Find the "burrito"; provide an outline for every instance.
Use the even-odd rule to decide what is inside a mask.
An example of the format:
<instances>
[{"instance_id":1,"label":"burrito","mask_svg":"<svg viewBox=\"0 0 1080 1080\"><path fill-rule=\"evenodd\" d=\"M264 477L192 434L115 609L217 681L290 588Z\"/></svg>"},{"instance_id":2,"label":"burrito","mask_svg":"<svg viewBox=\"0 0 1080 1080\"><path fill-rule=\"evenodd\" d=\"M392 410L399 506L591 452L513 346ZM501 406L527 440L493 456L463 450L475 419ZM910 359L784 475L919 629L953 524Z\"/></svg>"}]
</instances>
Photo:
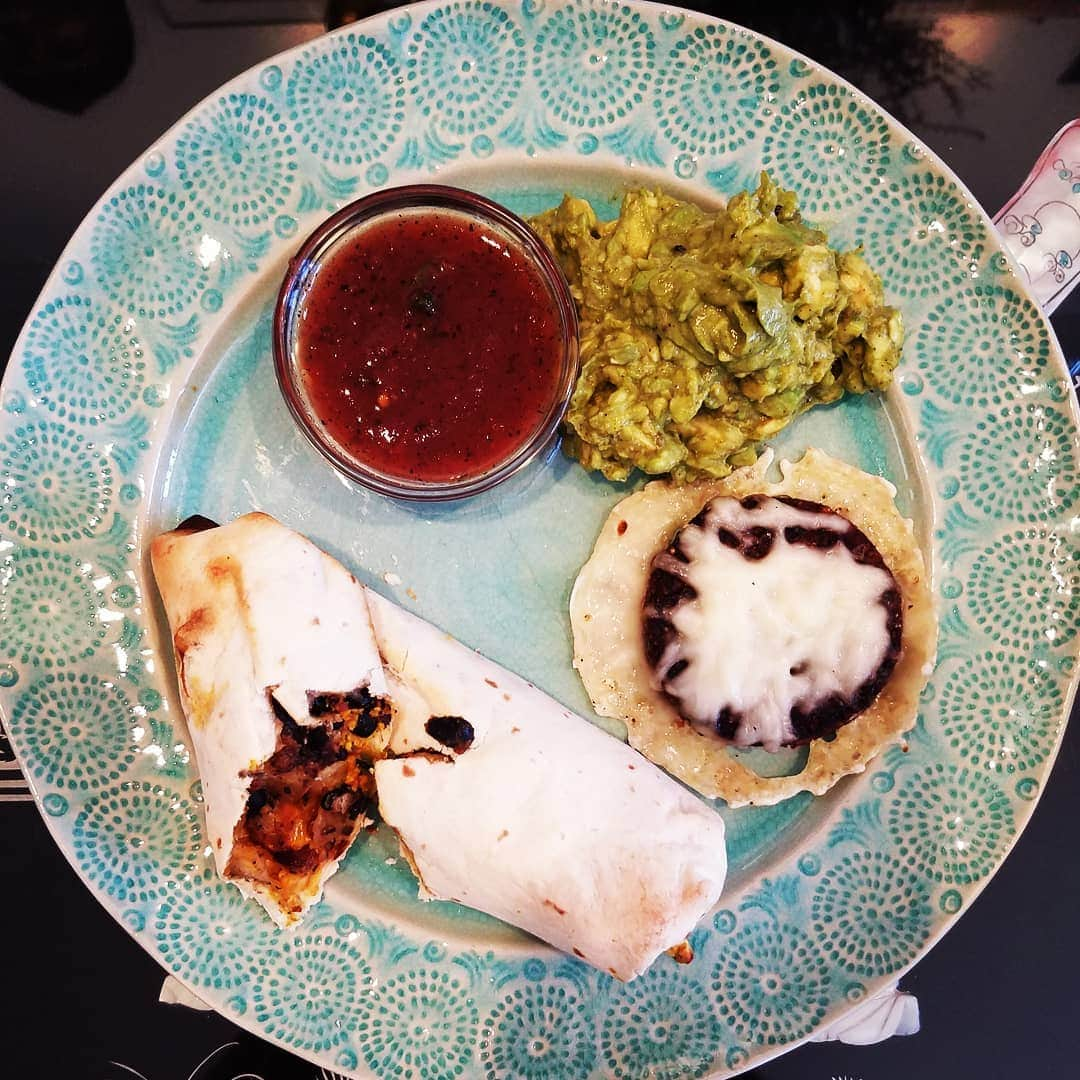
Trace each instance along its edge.
<instances>
[{"instance_id":1,"label":"burrito","mask_svg":"<svg viewBox=\"0 0 1080 1080\"><path fill-rule=\"evenodd\" d=\"M171 631L180 695L201 777L208 835L219 874L259 901L281 927L295 923L317 899L356 835L373 822L375 794L371 765L389 743L391 713L382 666L372 630L364 589L340 564L296 533L262 513L250 513L223 527L197 518L153 540L150 558Z\"/></svg>"},{"instance_id":2,"label":"burrito","mask_svg":"<svg viewBox=\"0 0 1080 1080\"><path fill-rule=\"evenodd\" d=\"M668 949L679 959L689 959L686 936L720 896L726 872L725 832L721 817L629 747L566 709L529 683L469 649L435 627L369 590L368 603L395 710L388 756L373 765L381 818L397 832L403 853L420 880L420 896L457 901L515 925L619 979L631 980Z\"/></svg>"}]
</instances>

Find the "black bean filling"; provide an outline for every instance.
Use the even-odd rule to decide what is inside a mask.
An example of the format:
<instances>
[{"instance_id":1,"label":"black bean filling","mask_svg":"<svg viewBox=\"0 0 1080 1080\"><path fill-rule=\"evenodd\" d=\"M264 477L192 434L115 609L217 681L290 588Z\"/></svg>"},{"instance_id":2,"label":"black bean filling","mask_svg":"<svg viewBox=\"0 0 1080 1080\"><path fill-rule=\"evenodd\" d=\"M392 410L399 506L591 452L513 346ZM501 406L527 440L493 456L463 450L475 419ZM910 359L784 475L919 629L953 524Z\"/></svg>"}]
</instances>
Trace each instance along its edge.
<instances>
[{"instance_id":1,"label":"black bean filling","mask_svg":"<svg viewBox=\"0 0 1080 1080\"><path fill-rule=\"evenodd\" d=\"M462 754L470 748L474 740L475 734L472 725L462 717L449 715L431 717L426 721L425 728L428 734L437 741L451 750L456 754Z\"/></svg>"},{"instance_id":2,"label":"black bean filling","mask_svg":"<svg viewBox=\"0 0 1080 1080\"><path fill-rule=\"evenodd\" d=\"M333 714L339 716L343 722L347 722L352 733L362 738L368 738L381 726L390 720L390 710L385 699L372 696L366 686L342 693L318 692L308 691L307 695L310 717L320 718Z\"/></svg>"},{"instance_id":3,"label":"black bean filling","mask_svg":"<svg viewBox=\"0 0 1080 1080\"><path fill-rule=\"evenodd\" d=\"M366 741L391 720L391 707L385 699L372 696L365 687L345 692L308 692L309 715L322 723L300 725L269 692L268 699L278 726L277 745L272 755L252 776L244 815L235 830L229 872L279 888L285 884L284 874L307 875L343 854L355 830L355 823L362 814L374 817L376 796L370 763L384 752L380 740Z\"/></svg>"},{"instance_id":4,"label":"black bean filling","mask_svg":"<svg viewBox=\"0 0 1080 1080\"><path fill-rule=\"evenodd\" d=\"M791 710L790 719L795 738L787 745L801 745L817 738L828 738L872 703L888 681L900 656L903 622L900 591L895 585L883 592L878 602L885 608L889 640L884 656L876 669L848 699L835 694L804 710L798 703ZM654 564L646 586L643 627L645 659L659 678L663 694L683 715L680 700L668 687L690 664L682 658L661 673L659 669L665 652L680 635L669 617L677 607L698 597L695 589L676 575ZM873 543L849 521L842 530L791 525L783 529L784 540L791 545L802 545L824 551L843 543L856 563L881 569L892 575ZM776 541L776 530L770 527L753 526L737 532L722 526L715 533L720 543L741 553L750 563L767 557ZM715 732L724 739L734 740L743 718L739 712L725 705L714 720ZM776 500L801 511L819 514L836 512L816 502L777 495ZM666 549L666 554L687 565L690 559L682 548L681 530ZM738 501L744 510L753 511L761 506L761 496L747 496ZM690 523L700 529L707 527L708 505Z\"/></svg>"}]
</instances>

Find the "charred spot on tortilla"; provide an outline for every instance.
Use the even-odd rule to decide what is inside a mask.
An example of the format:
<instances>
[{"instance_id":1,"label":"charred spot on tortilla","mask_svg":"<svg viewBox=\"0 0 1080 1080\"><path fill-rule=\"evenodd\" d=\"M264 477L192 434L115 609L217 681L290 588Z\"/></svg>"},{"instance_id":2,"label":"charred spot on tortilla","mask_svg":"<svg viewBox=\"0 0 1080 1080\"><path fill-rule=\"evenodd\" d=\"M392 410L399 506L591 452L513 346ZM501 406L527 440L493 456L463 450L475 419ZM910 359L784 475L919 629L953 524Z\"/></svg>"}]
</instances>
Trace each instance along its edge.
<instances>
[{"instance_id":1,"label":"charred spot on tortilla","mask_svg":"<svg viewBox=\"0 0 1080 1080\"><path fill-rule=\"evenodd\" d=\"M430 736L460 756L472 746L475 736L474 728L464 717L449 715L431 716L425 723L425 729Z\"/></svg>"},{"instance_id":2,"label":"charred spot on tortilla","mask_svg":"<svg viewBox=\"0 0 1080 1080\"><path fill-rule=\"evenodd\" d=\"M208 607L199 607L190 616L176 631L173 636L173 644L177 657L181 659L190 647L198 642L208 629L214 625L214 615Z\"/></svg>"},{"instance_id":3,"label":"charred spot on tortilla","mask_svg":"<svg viewBox=\"0 0 1080 1080\"><path fill-rule=\"evenodd\" d=\"M209 578L224 578L238 576L238 570L232 556L228 554L224 554L209 561L206 566L206 571Z\"/></svg>"},{"instance_id":4,"label":"charred spot on tortilla","mask_svg":"<svg viewBox=\"0 0 1080 1080\"><path fill-rule=\"evenodd\" d=\"M874 702L899 660L903 624L899 587L879 552L862 531L839 513L813 500L755 494L738 499L726 495L709 501L652 561L643 604L643 644L653 683L688 724L738 745L794 746L829 738ZM770 671L767 657L760 660L768 678L756 685L753 676L725 663L721 653L730 652L734 637L762 630L784 616L787 599L781 593L797 581L799 570L804 576L835 577L838 617L862 617L866 637L874 636L857 665L819 648L819 642L830 633L831 612L821 612L800 624L798 617L786 620L786 651L794 650L784 672ZM718 604L700 592L716 593L740 573L739 558L753 579L749 590L733 585ZM817 559L790 559L792 550L818 553ZM840 600L861 591L862 599L851 608ZM715 689L716 681L728 686L727 696ZM752 564L761 564L759 574L752 573Z\"/></svg>"},{"instance_id":5,"label":"charred spot on tortilla","mask_svg":"<svg viewBox=\"0 0 1080 1080\"><path fill-rule=\"evenodd\" d=\"M308 700L326 706L320 710L310 708L310 718L318 723L300 723L275 699L272 687L266 696L279 730L274 754L248 773L251 779L244 814L233 831L233 849L226 872L262 883L284 898L299 879L311 878L328 862L342 858L352 839L358 820L373 821L377 799L370 762L384 754L388 735L383 718L363 737L357 730L356 715L389 717L389 707L383 698L372 698L366 687L344 693L311 693ZM378 731L382 738L371 739Z\"/></svg>"},{"instance_id":6,"label":"charred spot on tortilla","mask_svg":"<svg viewBox=\"0 0 1080 1080\"><path fill-rule=\"evenodd\" d=\"M454 758L452 754L425 747L400 753L387 753L386 760L406 762L417 760L422 760L430 764L447 765L453 764ZM403 764L403 775L413 776L416 772L407 764Z\"/></svg>"},{"instance_id":7,"label":"charred spot on tortilla","mask_svg":"<svg viewBox=\"0 0 1080 1080\"><path fill-rule=\"evenodd\" d=\"M205 516L201 515L192 515L182 521L176 528L175 532L184 532L193 533L206 531L212 529L218 528L220 524Z\"/></svg>"}]
</instances>

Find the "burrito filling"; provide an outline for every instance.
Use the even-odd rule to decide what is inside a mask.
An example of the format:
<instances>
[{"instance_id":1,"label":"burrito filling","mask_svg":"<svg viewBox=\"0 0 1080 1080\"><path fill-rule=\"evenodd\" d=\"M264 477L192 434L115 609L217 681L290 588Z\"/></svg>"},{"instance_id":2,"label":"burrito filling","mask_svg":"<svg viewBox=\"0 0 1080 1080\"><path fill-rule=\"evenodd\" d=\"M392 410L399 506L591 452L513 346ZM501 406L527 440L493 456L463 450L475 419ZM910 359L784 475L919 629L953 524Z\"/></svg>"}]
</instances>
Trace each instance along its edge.
<instances>
[{"instance_id":1,"label":"burrito filling","mask_svg":"<svg viewBox=\"0 0 1080 1080\"><path fill-rule=\"evenodd\" d=\"M234 845L225 874L266 884L286 906L292 906L325 865L342 858L358 828L371 823L377 799L371 766L384 755L389 738L390 705L385 698L372 696L366 687L344 693L308 692L310 723L300 724L276 701L271 690L268 695L279 729L275 752L260 766L247 774L251 779L245 813L234 830Z\"/></svg>"},{"instance_id":2,"label":"burrito filling","mask_svg":"<svg viewBox=\"0 0 1080 1080\"><path fill-rule=\"evenodd\" d=\"M846 518L818 503L790 497L755 496L714 498L652 561L644 600L644 649L654 689L662 693L696 730L742 747L761 745L770 750L829 737L870 705L886 683L900 656L902 621L900 591L892 574L872 542Z\"/></svg>"},{"instance_id":3,"label":"burrito filling","mask_svg":"<svg viewBox=\"0 0 1080 1080\"><path fill-rule=\"evenodd\" d=\"M448 715L430 716L425 725L425 730L431 737L458 755L462 754L472 746L475 736L474 728L464 717Z\"/></svg>"}]
</instances>

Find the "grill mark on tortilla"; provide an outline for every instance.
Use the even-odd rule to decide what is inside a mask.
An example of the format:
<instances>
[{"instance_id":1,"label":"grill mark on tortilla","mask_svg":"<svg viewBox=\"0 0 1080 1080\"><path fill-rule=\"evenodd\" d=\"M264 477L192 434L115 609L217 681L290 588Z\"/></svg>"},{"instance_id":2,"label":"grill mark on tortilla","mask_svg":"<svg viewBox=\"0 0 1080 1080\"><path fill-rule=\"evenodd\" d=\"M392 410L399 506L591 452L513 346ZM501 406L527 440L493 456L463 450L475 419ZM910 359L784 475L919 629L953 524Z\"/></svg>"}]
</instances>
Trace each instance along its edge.
<instances>
[{"instance_id":1,"label":"grill mark on tortilla","mask_svg":"<svg viewBox=\"0 0 1080 1080\"><path fill-rule=\"evenodd\" d=\"M208 633L214 626L215 622L212 611L207 607L201 607L193 611L189 617L176 631L173 636L173 645L178 658L182 660L187 650L198 643L202 635Z\"/></svg>"},{"instance_id":2,"label":"grill mark on tortilla","mask_svg":"<svg viewBox=\"0 0 1080 1080\"><path fill-rule=\"evenodd\" d=\"M195 610L173 635L173 643L178 681L183 697L187 700L192 726L201 729L206 726L212 713L213 695L188 679L186 667L186 653L193 647L198 645L203 635L209 632L214 626L214 617L209 608L203 607Z\"/></svg>"},{"instance_id":3,"label":"grill mark on tortilla","mask_svg":"<svg viewBox=\"0 0 1080 1080\"><path fill-rule=\"evenodd\" d=\"M225 588L227 583L232 586L236 596L237 608L250 641L258 641L261 637L251 617L251 611L243 579L243 572L237 561L227 554L209 560L205 567L205 573L212 585L218 588Z\"/></svg>"}]
</instances>

